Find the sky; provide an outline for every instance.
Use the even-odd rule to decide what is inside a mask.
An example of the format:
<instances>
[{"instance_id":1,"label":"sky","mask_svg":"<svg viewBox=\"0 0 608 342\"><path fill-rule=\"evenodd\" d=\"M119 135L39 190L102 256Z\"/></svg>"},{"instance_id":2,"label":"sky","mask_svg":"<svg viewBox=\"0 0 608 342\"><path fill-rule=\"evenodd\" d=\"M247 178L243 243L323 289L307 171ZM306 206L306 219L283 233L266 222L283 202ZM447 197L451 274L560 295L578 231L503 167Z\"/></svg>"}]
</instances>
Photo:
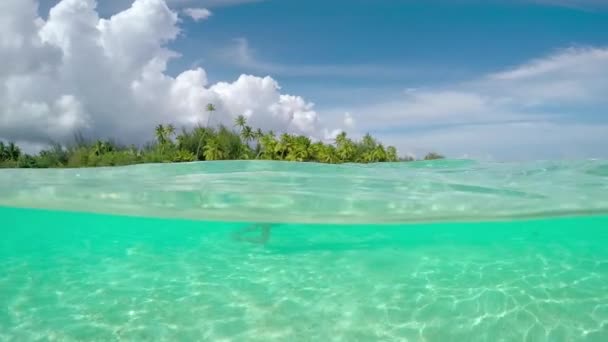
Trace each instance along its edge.
<instances>
[{"instance_id":1,"label":"sky","mask_svg":"<svg viewBox=\"0 0 608 342\"><path fill-rule=\"evenodd\" d=\"M246 115L252 126L305 135L328 142L341 130L356 138L368 132L387 144L396 145L401 155L419 156L433 150L453 158L508 160L608 158L608 0L304 0L1 0L0 9L0 139L13 140L33 150L53 141L68 143L78 131L95 138L111 138L120 142L141 144L153 138L151 129L160 122L186 127L207 122L206 103L215 103L217 110L211 123L230 125L237 115Z\"/></svg>"}]
</instances>

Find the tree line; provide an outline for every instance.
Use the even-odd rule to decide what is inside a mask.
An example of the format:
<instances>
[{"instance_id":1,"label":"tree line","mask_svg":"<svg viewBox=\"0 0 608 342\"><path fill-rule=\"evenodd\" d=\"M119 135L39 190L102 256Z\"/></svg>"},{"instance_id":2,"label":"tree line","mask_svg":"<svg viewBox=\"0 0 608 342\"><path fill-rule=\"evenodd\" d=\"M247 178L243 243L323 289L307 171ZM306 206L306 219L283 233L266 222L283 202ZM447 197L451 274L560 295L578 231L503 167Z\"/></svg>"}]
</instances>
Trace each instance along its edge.
<instances>
[{"instance_id":1,"label":"tree line","mask_svg":"<svg viewBox=\"0 0 608 342\"><path fill-rule=\"evenodd\" d=\"M338 135L332 143L314 142L306 136L283 133L277 136L273 131L264 131L250 127L245 117L241 115L236 118L232 129L220 124L217 128L210 127L208 120L206 126L199 126L189 130L183 129L178 133L173 125L158 124L155 129L155 141L141 147L120 145L109 140L88 141L80 135L76 135L74 143L68 146L54 144L35 155L26 154L13 142L5 143L0 140L0 167L29 168L82 167L115 166L147 163L185 162L223 160L246 160L250 159L304 162L339 163L362 163L412 161L411 157L399 158L396 148L392 146L385 146L367 133L360 141L351 140L344 131ZM424 159L440 159L444 156L430 152ZM215 109L212 105L208 105L209 118Z\"/></svg>"}]
</instances>

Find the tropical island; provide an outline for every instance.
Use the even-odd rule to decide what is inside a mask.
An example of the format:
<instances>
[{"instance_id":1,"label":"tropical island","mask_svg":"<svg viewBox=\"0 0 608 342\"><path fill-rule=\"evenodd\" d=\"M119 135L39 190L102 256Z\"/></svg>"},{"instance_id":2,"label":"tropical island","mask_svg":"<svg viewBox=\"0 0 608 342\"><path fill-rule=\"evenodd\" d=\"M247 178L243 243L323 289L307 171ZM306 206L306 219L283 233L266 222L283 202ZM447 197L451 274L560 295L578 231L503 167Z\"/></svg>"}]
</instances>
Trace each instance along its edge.
<instances>
[{"instance_id":1,"label":"tropical island","mask_svg":"<svg viewBox=\"0 0 608 342\"><path fill-rule=\"evenodd\" d=\"M413 161L413 157L399 157L396 148L392 146L386 147L369 134L364 135L360 141L351 140L344 131L338 134L332 143L313 142L309 137L284 133L277 137L273 131L264 132L260 129L255 129L248 125L245 116L241 115L235 118L233 130L221 124L216 128L205 125L196 127L190 130L183 128L178 135L174 125L159 124L155 129L155 141L140 147L134 145L126 146L115 143L110 140L89 141L79 134L75 136L74 143L66 146L56 143L34 155L23 153L21 148L13 142L0 142L0 168L68 168L114 166L120 166L145 163L159 163L230 160L270 160L300 162L339 163L365 163ZM444 157L436 153L428 153L424 160L441 159ZM216 108L210 103L206 109L210 115Z\"/></svg>"}]
</instances>

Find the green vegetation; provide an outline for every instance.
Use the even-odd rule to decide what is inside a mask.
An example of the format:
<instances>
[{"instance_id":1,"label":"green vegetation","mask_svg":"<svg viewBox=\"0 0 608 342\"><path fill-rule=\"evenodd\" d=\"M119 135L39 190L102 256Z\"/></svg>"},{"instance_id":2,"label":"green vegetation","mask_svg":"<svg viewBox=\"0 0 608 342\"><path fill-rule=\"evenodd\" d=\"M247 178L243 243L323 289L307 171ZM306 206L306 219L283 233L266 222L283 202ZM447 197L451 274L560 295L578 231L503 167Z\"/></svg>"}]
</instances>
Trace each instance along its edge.
<instances>
[{"instance_id":1,"label":"green vegetation","mask_svg":"<svg viewBox=\"0 0 608 342\"><path fill-rule=\"evenodd\" d=\"M444 156L434 152L430 152L432 153L428 153L424 158L424 160L433 160L442 159L446 158Z\"/></svg>"},{"instance_id":2,"label":"green vegetation","mask_svg":"<svg viewBox=\"0 0 608 342\"><path fill-rule=\"evenodd\" d=\"M399 158L395 147L390 146L386 147L367 133L360 141L351 140L344 131L338 135L333 143L312 142L307 136L298 136L285 133L277 137L272 131L264 132L260 129L254 129L248 125L245 117L241 115L235 119L234 130L221 125L215 128L209 126L214 106L210 104L206 108L209 113L207 127L200 126L190 130L183 129L178 135L173 125L158 125L155 129L155 141L143 147L129 146L122 146L111 141L97 141L91 142L78 135L71 146L63 146L55 144L36 155L23 154L17 144L0 142L0 167L39 168L64 167L89 167L126 165L144 163L188 162L200 160L245 160L250 159L332 163L362 163L412 161L412 158ZM440 154L430 153L423 159L427 160L444 158Z\"/></svg>"}]
</instances>

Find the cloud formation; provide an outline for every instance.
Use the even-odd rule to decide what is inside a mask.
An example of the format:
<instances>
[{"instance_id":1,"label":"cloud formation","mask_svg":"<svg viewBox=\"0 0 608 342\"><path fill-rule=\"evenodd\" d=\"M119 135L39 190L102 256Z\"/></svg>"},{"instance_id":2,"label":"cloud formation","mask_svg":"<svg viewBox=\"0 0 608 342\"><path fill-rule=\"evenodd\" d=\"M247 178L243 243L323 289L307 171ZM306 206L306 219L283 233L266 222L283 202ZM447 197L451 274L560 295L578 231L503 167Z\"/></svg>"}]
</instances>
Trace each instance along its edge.
<instances>
[{"instance_id":1,"label":"cloud formation","mask_svg":"<svg viewBox=\"0 0 608 342\"><path fill-rule=\"evenodd\" d=\"M567 7L577 9L585 10L608 9L608 3L604 0L528 0L534 3L549 5Z\"/></svg>"},{"instance_id":2,"label":"cloud formation","mask_svg":"<svg viewBox=\"0 0 608 342\"><path fill-rule=\"evenodd\" d=\"M266 0L167 0L167 3L171 6L179 7L182 6L191 6L216 7L231 6L244 4L251 3L262 2ZM113 1L119 1L115 0Z\"/></svg>"},{"instance_id":3,"label":"cloud formation","mask_svg":"<svg viewBox=\"0 0 608 342\"><path fill-rule=\"evenodd\" d=\"M171 8L178 11L187 8L211 8L231 6L260 2L265 1L266 0L166 0L167 5ZM133 0L99 0L97 10L100 13L104 15L109 15L114 14L129 8L133 2ZM62 0L39 0L42 8L45 9L51 8L60 2Z\"/></svg>"},{"instance_id":4,"label":"cloud formation","mask_svg":"<svg viewBox=\"0 0 608 342\"><path fill-rule=\"evenodd\" d=\"M212 15L211 11L205 8L186 8L181 11L185 14L185 15L191 18L195 21L199 21L207 19Z\"/></svg>"},{"instance_id":5,"label":"cloud formation","mask_svg":"<svg viewBox=\"0 0 608 342\"><path fill-rule=\"evenodd\" d=\"M217 109L211 122L231 124L235 115L246 114L255 127L294 132L321 138L323 128L312 104L300 97L281 93L278 83L273 78L242 75L234 82L208 83L205 70L198 68L185 71L173 78L165 72L168 61L179 55L165 46L180 34L178 15L162 0L135 0L131 7L106 19L98 17L95 0L63 0L52 8L46 21L37 16L37 3L33 0L2 0L0 6L0 87L0 137L35 144L52 140L64 142L72 139L74 133L80 131L92 137L113 137L124 143L142 143L149 139L155 124L171 122L178 126L190 126L207 121L206 103L214 103Z\"/></svg>"},{"instance_id":6,"label":"cloud formation","mask_svg":"<svg viewBox=\"0 0 608 342\"><path fill-rule=\"evenodd\" d=\"M608 49L594 48L569 48L539 59L533 60L508 70L483 76L468 82L438 88L409 90L399 98L352 110L352 114L360 126L378 133L390 143L394 143L403 151L418 153L432 149L447 153L452 156L464 156L506 158L510 159L548 157L604 157L608 154L601 146L608 146L608 113L601 109L608 107L608 53Z\"/></svg>"},{"instance_id":7,"label":"cloud formation","mask_svg":"<svg viewBox=\"0 0 608 342\"><path fill-rule=\"evenodd\" d=\"M424 73L437 72L432 70L421 70L421 68L401 68L387 65L365 64L285 64L276 62L266 61L258 57L255 50L250 45L247 39L242 37L233 39L232 44L215 50L214 57L225 63L248 71L276 75L302 77L312 76L321 77L357 77L391 79L402 79L406 77L410 77ZM444 74L449 71L444 70L440 70Z\"/></svg>"}]
</instances>

